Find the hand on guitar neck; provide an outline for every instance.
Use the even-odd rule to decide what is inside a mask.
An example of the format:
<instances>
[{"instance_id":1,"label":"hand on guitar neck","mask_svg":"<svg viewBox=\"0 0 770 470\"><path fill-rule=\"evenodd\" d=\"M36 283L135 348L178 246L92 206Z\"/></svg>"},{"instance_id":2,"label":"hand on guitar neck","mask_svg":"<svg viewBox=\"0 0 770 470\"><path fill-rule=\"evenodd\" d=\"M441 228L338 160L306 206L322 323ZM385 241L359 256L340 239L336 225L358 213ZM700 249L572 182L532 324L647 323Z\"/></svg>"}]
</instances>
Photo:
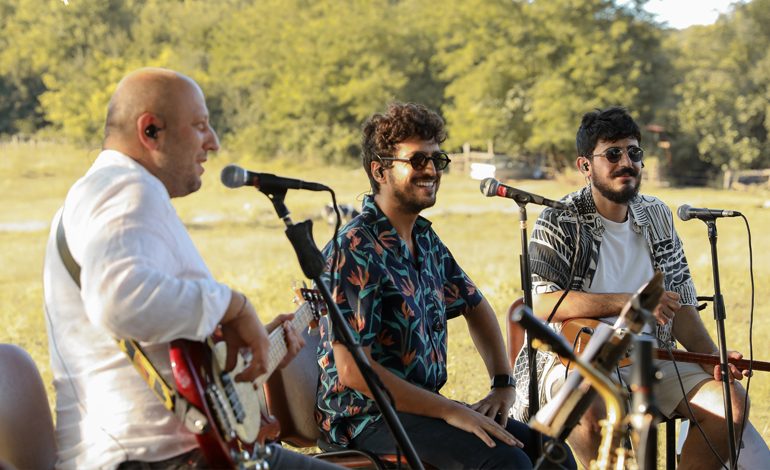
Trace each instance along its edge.
<instances>
[{"instance_id":1,"label":"hand on guitar neck","mask_svg":"<svg viewBox=\"0 0 770 470\"><path fill-rule=\"evenodd\" d=\"M292 314L280 314L265 326L271 338L277 330L284 336L286 353L276 367L277 369L281 369L291 362L305 345L305 341L293 324L296 315ZM266 372L270 372L270 363Z\"/></svg>"}]
</instances>

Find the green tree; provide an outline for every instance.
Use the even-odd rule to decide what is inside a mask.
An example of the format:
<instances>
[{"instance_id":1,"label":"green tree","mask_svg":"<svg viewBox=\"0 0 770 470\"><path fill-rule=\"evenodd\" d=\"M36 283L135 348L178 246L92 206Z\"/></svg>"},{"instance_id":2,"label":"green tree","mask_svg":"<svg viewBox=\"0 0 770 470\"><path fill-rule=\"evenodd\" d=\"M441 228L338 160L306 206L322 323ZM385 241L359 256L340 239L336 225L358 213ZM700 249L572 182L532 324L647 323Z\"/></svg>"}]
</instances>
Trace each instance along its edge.
<instances>
[{"instance_id":1,"label":"green tree","mask_svg":"<svg viewBox=\"0 0 770 470\"><path fill-rule=\"evenodd\" d=\"M750 3L737 6L732 13L721 17L714 25L696 27L671 35L669 53L674 59L681 83L675 87L676 107L671 118L674 128L694 141L699 159L714 168L733 169L766 167L770 162L770 152L767 148L768 125L767 121L770 78L770 32L770 16L767 11L770 6L769 0L755 0Z\"/></svg>"},{"instance_id":2,"label":"green tree","mask_svg":"<svg viewBox=\"0 0 770 470\"><path fill-rule=\"evenodd\" d=\"M40 75L45 63L45 57L37 47L42 32L36 27L34 10L39 8L39 2L32 0L0 0L0 29L3 33L0 37L0 134L30 134L47 124L44 118L44 113L37 98L45 89Z\"/></svg>"},{"instance_id":3,"label":"green tree","mask_svg":"<svg viewBox=\"0 0 770 470\"><path fill-rule=\"evenodd\" d=\"M382 20L399 16L399 5L388 1L364 2L353 0L343 2L267 1L250 4L223 21L213 38L212 67L228 77L226 89L222 89L223 105L232 111L225 124L232 145L255 157L287 156L304 160L350 161L358 155L359 127L364 118L390 101L419 98L420 90L410 86L413 78L422 83L431 82L424 65L410 46L410 34L399 26L398 21ZM271 19L255 28L258 21L267 17Z\"/></svg>"},{"instance_id":4,"label":"green tree","mask_svg":"<svg viewBox=\"0 0 770 470\"><path fill-rule=\"evenodd\" d=\"M621 7L612 2L600 0L560 0L551 2L532 2L530 6L540 34L536 39L535 62L541 65L537 79L531 88L532 112L526 117L532 128L532 135L526 146L548 153L555 165L574 161L574 138L578 123L585 112L613 105L623 105L629 108L639 122L644 123L652 116L655 105L662 101L666 94L655 84L663 74L664 61L661 56L658 27L637 7Z\"/></svg>"},{"instance_id":5,"label":"green tree","mask_svg":"<svg viewBox=\"0 0 770 470\"><path fill-rule=\"evenodd\" d=\"M470 1L454 0L443 5L448 11L437 19L436 61L440 64L439 75L447 84L445 93L448 101L442 106L451 132L447 146L456 148L467 142L476 147L483 147L491 139L499 150L519 151L530 134L530 128L523 119L531 111L528 90L533 80L533 65L530 59L530 21L521 3L505 1ZM423 3L426 11L435 7L428 1Z\"/></svg>"},{"instance_id":6,"label":"green tree","mask_svg":"<svg viewBox=\"0 0 770 470\"><path fill-rule=\"evenodd\" d=\"M467 141L477 147L493 139L496 149L511 153L547 154L555 166L560 167L572 160L574 153L574 134L581 115L593 108L619 104L627 106L644 122L652 117L656 105L666 97L658 82L669 68L660 48L660 29L641 9L642 1L619 7L613 0L563 0L520 2L478 0L448 2L450 12L441 19L437 45L437 60L442 64L441 77L447 82L445 112L450 128L450 144L458 145Z\"/></svg>"}]
</instances>

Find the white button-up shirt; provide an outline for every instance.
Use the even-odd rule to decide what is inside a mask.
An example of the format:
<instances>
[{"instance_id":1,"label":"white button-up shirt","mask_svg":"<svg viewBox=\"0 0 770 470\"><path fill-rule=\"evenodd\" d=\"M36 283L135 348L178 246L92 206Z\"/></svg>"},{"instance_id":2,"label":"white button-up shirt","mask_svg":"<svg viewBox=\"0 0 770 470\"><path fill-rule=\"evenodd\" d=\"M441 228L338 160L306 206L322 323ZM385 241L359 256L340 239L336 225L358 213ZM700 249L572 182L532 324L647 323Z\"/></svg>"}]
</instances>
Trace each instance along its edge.
<instances>
[{"instance_id":1,"label":"white button-up shirt","mask_svg":"<svg viewBox=\"0 0 770 470\"><path fill-rule=\"evenodd\" d=\"M168 355L168 341L179 338L201 340L212 333L228 306L232 290L213 279L172 205L167 191L161 182L136 161L118 151L106 150L100 154L91 168L69 191L63 207L64 226L70 251L82 268L81 277L82 290L77 287L61 261L56 244L56 230L62 210L54 217L47 247L44 270L44 288L50 352L56 392L56 435L59 457L57 468L112 468L124 460L158 461L180 454L196 446L195 440L174 415L165 409L117 345L114 338L132 338L142 342L146 353L167 381L173 385Z\"/></svg>"}]
</instances>

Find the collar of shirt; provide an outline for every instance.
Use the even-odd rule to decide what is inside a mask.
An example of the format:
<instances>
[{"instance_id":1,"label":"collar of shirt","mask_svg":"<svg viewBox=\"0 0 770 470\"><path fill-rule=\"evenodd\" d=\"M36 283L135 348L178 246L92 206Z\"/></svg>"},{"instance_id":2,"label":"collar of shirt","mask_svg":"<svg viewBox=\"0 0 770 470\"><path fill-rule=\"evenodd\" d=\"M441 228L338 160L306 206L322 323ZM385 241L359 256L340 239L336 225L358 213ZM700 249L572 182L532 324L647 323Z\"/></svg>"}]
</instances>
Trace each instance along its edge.
<instances>
[{"instance_id":1,"label":"collar of shirt","mask_svg":"<svg viewBox=\"0 0 770 470\"><path fill-rule=\"evenodd\" d=\"M404 240L399 237L395 229L389 220L376 203L373 195L366 195L363 202L362 215L375 233L379 234L384 233L390 233L401 242L392 248L399 257L408 256L408 249ZM418 216L413 229L413 236L416 240L420 234L421 235L429 231L431 224L429 220L421 216Z\"/></svg>"},{"instance_id":2,"label":"collar of shirt","mask_svg":"<svg viewBox=\"0 0 770 470\"><path fill-rule=\"evenodd\" d=\"M92 167L88 170L87 175L106 167L113 166L117 166L132 169L138 171L142 174L142 178L146 180L157 189L162 190L168 197L168 190L162 182L146 168L132 157L116 150L110 149L105 149L100 152Z\"/></svg>"},{"instance_id":3,"label":"collar of shirt","mask_svg":"<svg viewBox=\"0 0 770 470\"><path fill-rule=\"evenodd\" d=\"M562 200L567 204L573 207L583 220L593 231L599 235L603 234L605 227L598 214L590 186L586 186L580 190L569 194ZM628 214L632 222L632 229L637 233L644 233L643 228L650 226L650 220L643 207L644 196L636 195L628 204ZM565 215L575 217L571 214L565 212Z\"/></svg>"}]
</instances>

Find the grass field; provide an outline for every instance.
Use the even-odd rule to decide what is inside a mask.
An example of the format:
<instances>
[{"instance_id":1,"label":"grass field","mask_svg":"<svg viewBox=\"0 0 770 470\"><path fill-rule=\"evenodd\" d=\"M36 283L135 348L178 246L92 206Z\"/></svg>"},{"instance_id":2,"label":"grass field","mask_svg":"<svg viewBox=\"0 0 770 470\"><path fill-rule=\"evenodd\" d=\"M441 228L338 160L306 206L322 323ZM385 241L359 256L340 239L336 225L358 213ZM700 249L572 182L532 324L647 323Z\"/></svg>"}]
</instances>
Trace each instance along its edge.
<instances>
[{"instance_id":1,"label":"grass field","mask_svg":"<svg viewBox=\"0 0 770 470\"><path fill-rule=\"evenodd\" d=\"M42 307L42 267L49 222L71 184L86 171L99 149L80 149L52 143L0 144L0 310L0 343L15 343L29 351L40 368L53 404L47 342ZM235 159L221 153L208 163L202 191L174 203L215 277L250 295L265 321L280 312L293 311L291 283L304 277L268 198L252 189L229 190L218 182L219 169ZM440 236L494 306L502 326L508 305L521 294L519 267L520 239L517 206L511 201L481 196L476 180L449 173L444 176L437 205L426 213ZM754 359L770 360L770 310L767 287L770 282L770 251L767 246L770 229L769 209L761 208L770 193L711 190L700 188L675 189L644 186L643 192L660 197L674 210L679 204L736 209L747 216L754 234L754 271L756 286L756 306L754 314ZM740 219L724 219L719 222L719 265L727 315L726 326L728 346L749 355L750 283L746 228ZM488 391L488 377L461 320L450 323L449 380L443 392L454 399L476 401ZM257 170L321 182L335 189L339 202L359 204L369 185L361 168L309 167L285 164L255 166L240 162ZM698 221L676 221L700 295L713 294L712 268L705 225ZM292 192L285 200L295 222L314 217L314 238L320 247L331 237L331 229L320 217L321 207L330 200L326 193ZM760 371L751 382L752 421L766 440L770 439L770 378ZM513 182L517 187L557 199L582 183L578 178L566 176L556 180ZM701 316L712 334L715 329L710 307ZM538 215L538 206L527 207L532 222Z\"/></svg>"}]
</instances>

